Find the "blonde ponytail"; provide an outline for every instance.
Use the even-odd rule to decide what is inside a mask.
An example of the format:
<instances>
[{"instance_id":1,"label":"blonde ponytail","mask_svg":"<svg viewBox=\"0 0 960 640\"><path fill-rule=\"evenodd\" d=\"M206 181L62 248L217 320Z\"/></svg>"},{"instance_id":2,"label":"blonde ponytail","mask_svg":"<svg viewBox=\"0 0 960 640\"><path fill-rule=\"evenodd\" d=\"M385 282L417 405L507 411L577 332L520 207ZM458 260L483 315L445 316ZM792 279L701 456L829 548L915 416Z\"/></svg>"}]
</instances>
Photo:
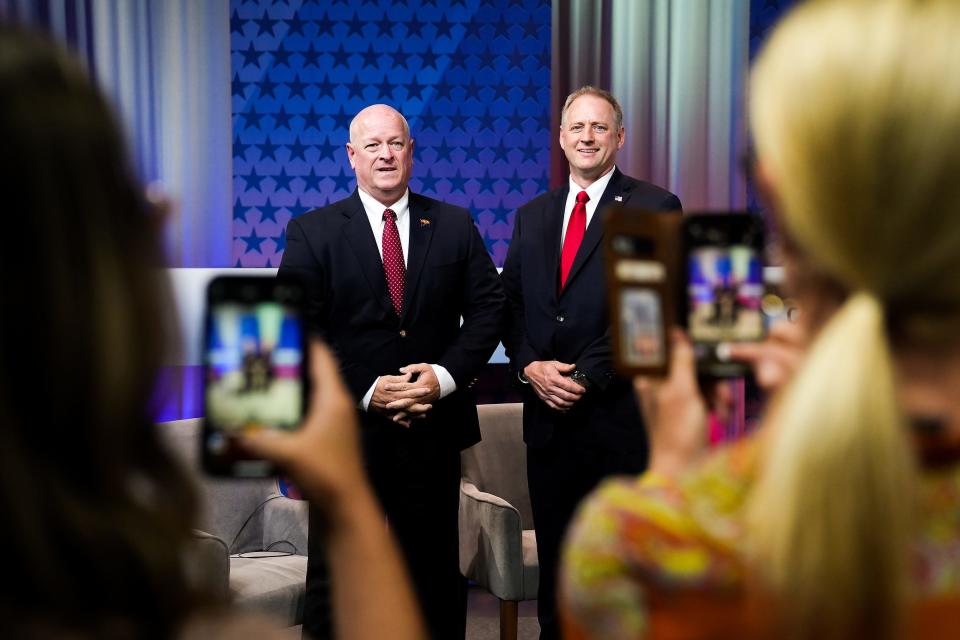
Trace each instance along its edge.
<instances>
[{"instance_id":1,"label":"blonde ponytail","mask_svg":"<svg viewBox=\"0 0 960 640\"><path fill-rule=\"evenodd\" d=\"M897 635L905 606L915 469L914 450L897 401L886 308L900 348L915 347L919 328L942 327L960 305L960 228L956 216L960 205L960 93L960 3L955 0L826 0L800 3L777 28L754 65L750 89L750 113L758 159L776 194L776 208L785 230L809 260L848 291L863 292L852 296L822 331L797 376L768 418L769 449L749 511L753 564L758 578L783 609L784 636L880 638ZM953 333L923 331L929 343L947 345L955 340Z\"/></svg>"},{"instance_id":2,"label":"blonde ponytail","mask_svg":"<svg viewBox=\"0 0 960 640\"><path fill-rule=\"evenodd\" d=\"M761 584L773 594L780 608L783 637L810 638L895 637L905 600L907 551L911 530L911 503L916 474L911 448L897 403L891 355L885 332L882 307L872 295L855 294L824 328L799 372L772 412L764 467L749 509L752 560Z\"/></svg>"}]
</instances>

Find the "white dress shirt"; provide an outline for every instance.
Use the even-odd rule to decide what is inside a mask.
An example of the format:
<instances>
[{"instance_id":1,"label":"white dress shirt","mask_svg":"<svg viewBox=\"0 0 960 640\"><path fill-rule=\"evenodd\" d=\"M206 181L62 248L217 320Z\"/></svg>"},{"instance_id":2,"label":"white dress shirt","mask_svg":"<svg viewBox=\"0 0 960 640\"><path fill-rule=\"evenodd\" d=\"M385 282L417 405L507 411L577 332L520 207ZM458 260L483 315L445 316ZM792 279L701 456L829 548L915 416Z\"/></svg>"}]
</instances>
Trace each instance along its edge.
<instances>
[{"instance_id":1,"label":"white dress shirt","mask_svg":"<svg viewBox=\"0 0 960 640\"><path fill-rule=\"evenodd\" d=\"M586 208L586 222L585 229L590 225L593 215L598 207L599 201L609 182L616 168L615 166L605 174L595 181L588 187L584 189L575 183L571 175L569 179L569 190L564 210L564 214L560 245L562 248L571 215L576 201L576 196L582 191L586 191L589 199L585 206Z\"/></svg>"},{"instance_id":2,"label":"white dress shirt","mask_svg":"<svg viewBox=\"0 0 960 640\"><path fill-rule=\"evenodd\" d=\"M408 263L409 232L410 226L409 203L409 189L406 190L399 200L387 207L358 187L358 193L362 203L382 261L383 255L382 237L385 224L382 213L388 208L394 212L403 255L404 265ZM441 399L456 390L456 384L450 373L442 366L435 364L430 364L439 382ZM366 412L380 377L377 377L360 402L360 407ZM398 371L393 375L401 375Z\"/></svg>"}]
</instances>

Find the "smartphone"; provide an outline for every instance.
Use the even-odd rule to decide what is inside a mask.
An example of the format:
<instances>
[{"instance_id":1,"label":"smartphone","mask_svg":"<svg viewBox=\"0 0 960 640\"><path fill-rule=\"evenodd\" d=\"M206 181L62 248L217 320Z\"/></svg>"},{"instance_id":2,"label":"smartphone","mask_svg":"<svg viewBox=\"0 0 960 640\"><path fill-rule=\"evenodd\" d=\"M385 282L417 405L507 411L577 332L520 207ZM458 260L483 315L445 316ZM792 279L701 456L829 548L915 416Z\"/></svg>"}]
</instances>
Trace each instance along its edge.
<instances>
[{"instance_id":1,"label":"smartphone","mask_svg":"<svg viewBox=\"0 0 960 640\"><path fill-rule=\"evenodd\" d=\"M653 212L615 206L605 212L604 243L614 366L623 376L644 375L663 376L669 369L669 342L667 329L678 323L680 276L682 269L680 250L682 216L678 213Z\"/></svg>"},{"instance_id":2,"label":"smartphone","mask_svg":"<svg viewBox=\"0 0 960 640\"><path fill-rule=\"evenodd\" d=\"M724 343L761 340L765 336L766 326L763 304L765 292L763 274L764 228L761 217L747 213L732 212L686 215L683 220L682 235L685 290L682 299L682 314L684 323L694 347L699 373L716 377L743 376L747 370L746 365L727 360L723 347Z\"/></svg>"},{"instance_id":3,"label":"smartphone","mask_svg":"<svg viewBox=\"0 0 960 640\"><path fill-rule=\"evenodd\" d=\"M242 446L240 436L266 430L292 431L301 424L307 401L307 353L303 306L305 293L298 283L266 276L221 276L210 281L207 291L203 353L205 418L201 446L201 458L204 469L210 474L235 477L268 477L277 473L274 464L253 455Z\"/></svg>"}]
</instances>

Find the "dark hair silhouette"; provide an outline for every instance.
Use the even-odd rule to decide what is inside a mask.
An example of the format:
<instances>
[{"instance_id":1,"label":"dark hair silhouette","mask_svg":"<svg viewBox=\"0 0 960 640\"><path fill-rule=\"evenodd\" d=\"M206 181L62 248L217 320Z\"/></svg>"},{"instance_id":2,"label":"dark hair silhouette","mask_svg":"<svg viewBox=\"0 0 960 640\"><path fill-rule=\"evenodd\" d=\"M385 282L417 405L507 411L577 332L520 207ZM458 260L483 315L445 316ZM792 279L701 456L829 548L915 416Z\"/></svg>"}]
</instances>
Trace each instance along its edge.
<instances>
[{"instance_id":1,"label":"dark hair silhouette","mask_svg":"<svg viewBox=\"0 0 960 640\"><path fill-rule=\"evenodd\" d=\"M173 342L167 332L170 295L161 267L157 220L129 169L120 132L103 98L76 64L43 37L0 26L0 195L4 241L0 253L3 277L0 324L0 547L5 553L0 613L6 633L18 636L170 637L198 601L185 574L184 552L195 512L195 496L188 479L162 447L149 408L162 353Z\"/></svg>"}]
</instances>

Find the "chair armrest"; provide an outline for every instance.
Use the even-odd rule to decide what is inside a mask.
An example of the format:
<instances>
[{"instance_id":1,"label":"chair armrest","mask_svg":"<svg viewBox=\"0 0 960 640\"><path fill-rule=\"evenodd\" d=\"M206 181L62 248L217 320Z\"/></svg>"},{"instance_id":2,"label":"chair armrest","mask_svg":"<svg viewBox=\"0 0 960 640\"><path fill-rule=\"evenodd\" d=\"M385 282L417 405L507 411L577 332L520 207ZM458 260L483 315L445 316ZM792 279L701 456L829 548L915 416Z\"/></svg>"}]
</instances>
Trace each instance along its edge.
<instances>
[{"instance_id":1,"label":"chair armrest","mask_svg":"<svg viewBox=\"0 0 960 640\"><path fill-rule=\"evenodd\" d=\"M229 594L229 580L230 566L227 543L219 537L200 530L193 530L194 539L187 549L186 570L191 583L225 601Z\"/></svg>"},{"instance_id":2,"label":"chair armrest","mask_svg":"<svg viewBox=\"0 0 960 640\"><path fill-rule=\"evenodd\" d=\"M276 493L275 498L266 503L263 510L263 549L280 552L289 552L299 555L307 555L308 515L308 501L291 499Z\"/></svg>"},{"instance_id":3,"label":"chair armrest","mask_svg":"<svg viewBox=\"0 0 960 640\"><path fill-rule=\"evenodd\" d=\"M509 600L523 600L523 572L522 527L519 511L508 502L494 495L480 491L472 482L462 479L460 489L459 526L460 550L460 569L462 574L475 581L500 599Z\"/></svg>"}]
</instances>

